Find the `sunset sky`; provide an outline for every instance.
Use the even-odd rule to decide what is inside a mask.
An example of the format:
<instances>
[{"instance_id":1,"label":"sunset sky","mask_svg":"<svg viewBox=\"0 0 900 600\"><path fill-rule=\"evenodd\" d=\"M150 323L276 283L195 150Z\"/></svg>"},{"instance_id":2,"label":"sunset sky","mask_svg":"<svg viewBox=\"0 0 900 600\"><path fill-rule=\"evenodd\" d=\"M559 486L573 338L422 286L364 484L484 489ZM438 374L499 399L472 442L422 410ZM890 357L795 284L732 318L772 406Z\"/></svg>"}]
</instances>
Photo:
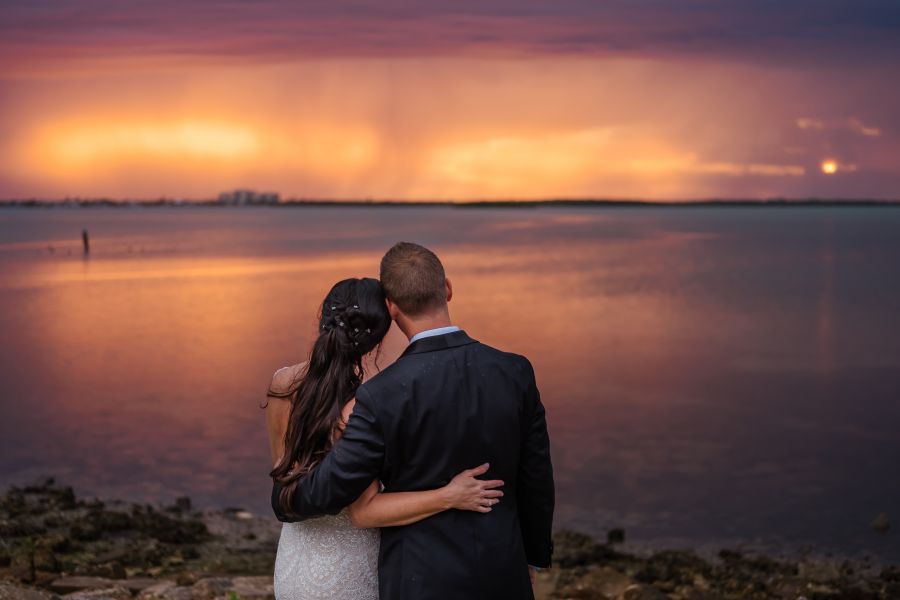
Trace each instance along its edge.
<instances>
[{"instance_id":1,"label":"sunset sky","mask_svg":"<svg viewBox=\"0 0 900 600\"><path fill-rule=\"evenodd\" d=\"M659 199L802 197L900 198L900 3L895 0L544 0L363 1L3 0L0 13L0 198L85 196L209 198L235 186L275 191L286 197L412 199L644 198Z\"/></svg>"}]
</instances>

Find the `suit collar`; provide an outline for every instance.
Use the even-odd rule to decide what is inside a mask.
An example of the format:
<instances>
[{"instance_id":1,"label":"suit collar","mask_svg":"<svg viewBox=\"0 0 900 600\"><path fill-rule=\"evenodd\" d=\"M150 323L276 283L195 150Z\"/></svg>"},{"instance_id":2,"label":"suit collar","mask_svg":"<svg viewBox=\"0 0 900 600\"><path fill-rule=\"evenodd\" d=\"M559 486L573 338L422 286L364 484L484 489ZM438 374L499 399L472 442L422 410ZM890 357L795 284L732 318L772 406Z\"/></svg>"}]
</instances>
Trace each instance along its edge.
<instances>
[{"instance_id":1,"label":"suit collar","mask_svg":"<svg viewBox=\"0 0 900 600\"><path fill-rule=\"evenodd\" d=\"M469 344L476 343L478 341L469 337L464 330L459 330L454 332L422 338L410 344L401 355L401 357L413 354L423 353L452 348Z\"/></svg>"}]
</instances>

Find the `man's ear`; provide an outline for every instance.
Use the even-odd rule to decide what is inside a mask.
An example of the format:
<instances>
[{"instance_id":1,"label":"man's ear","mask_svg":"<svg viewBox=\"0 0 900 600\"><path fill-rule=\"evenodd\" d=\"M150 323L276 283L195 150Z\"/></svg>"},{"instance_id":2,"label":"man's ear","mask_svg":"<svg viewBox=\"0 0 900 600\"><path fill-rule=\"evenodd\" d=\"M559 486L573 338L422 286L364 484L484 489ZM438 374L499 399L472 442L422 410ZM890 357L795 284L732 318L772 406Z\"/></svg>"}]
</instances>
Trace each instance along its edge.
<instances>
[{"instance_id":1,"label":"man's ear","mask_svg":"<svg viewBox=\"0 0 900 600\"><path fill-rule=\"evenodd\" d=\"M452 299L453 291L452 284L450 279L445 277L446 300L448 303Z\"/></svg>"},{"instance_id":2,"label":"man's ear","mask_svg":"<svg viewBox=\"0 0 900 600\"><path fill-rule=\"evenodd\" d=\"M396 321L398 317L400 311L396 304L389 300L390 299L385 299L386 304L390 315L392 319Z\"/></svg>"}]
</instances>

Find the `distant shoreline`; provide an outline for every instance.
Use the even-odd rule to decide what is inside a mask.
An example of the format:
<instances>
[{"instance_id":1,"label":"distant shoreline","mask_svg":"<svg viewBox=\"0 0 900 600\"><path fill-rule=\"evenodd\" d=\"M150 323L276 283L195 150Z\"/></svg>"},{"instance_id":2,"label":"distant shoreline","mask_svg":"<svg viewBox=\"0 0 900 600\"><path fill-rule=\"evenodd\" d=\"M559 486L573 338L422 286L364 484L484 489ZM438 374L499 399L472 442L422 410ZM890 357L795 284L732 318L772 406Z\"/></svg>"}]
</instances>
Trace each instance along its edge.
<instances>
[{"instance_id":1,"label":"distant shoreline","mask_svg":"<svg viewBox=\"0 0 900 600\"><path fill-rule=\"evenodd\" d=\"M56 200L21 199L0 200L0 208L38 208L43 209L76 208L257 208L333 207L342 208L376 207L427 208L519 208L562 207L637 208L687 208L702 207L725 208L772 207L900 207L900 199L887 200L865 199L781 199L714 199L678 201L601 199L491 200L454 201L392 200L348 200L294 199L281 201L276 203L254 202L243 204L230 204L212 200L189 200L168 199L148 200L84 199L79 198Z\"/></svg>"}]
</instances>

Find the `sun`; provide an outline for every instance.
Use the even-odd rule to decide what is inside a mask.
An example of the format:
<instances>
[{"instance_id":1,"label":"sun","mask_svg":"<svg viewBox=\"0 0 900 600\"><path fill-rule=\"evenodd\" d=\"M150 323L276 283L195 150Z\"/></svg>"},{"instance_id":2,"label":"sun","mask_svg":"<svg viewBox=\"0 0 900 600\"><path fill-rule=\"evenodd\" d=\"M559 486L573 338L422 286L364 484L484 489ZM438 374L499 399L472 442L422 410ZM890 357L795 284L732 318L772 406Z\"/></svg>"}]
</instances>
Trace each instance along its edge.
<instances>
[{"instance_id":1,"label":"sun","mask_svg":"<svg viewBox=\"0 0 900 600\"><path fill-rule=\"evenodd\" d=\"M838 165L836 161L832 160L824 160L821 165L821 171L825 174L832 174L836 173L838 169Z\"/></svg>"}]
</instances>

